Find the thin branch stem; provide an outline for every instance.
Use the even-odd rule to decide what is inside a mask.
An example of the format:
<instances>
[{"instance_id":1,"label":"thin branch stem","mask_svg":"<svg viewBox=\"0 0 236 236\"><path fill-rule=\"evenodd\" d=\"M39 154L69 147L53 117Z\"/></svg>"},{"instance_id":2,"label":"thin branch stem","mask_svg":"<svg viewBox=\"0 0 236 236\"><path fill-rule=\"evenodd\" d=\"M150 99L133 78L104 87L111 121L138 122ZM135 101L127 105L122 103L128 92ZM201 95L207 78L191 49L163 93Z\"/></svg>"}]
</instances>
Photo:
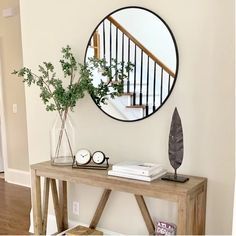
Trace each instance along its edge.
<instances>
[{"instance_id":1,"label":"thin branch stem","mask_svg":"<svg viewBox=\"0 0 236 236\"><path fill-rule=\"evenodd\" d=\"M74 72L73 68L71 68L71 72L70 85L72 85L74 77Z\"/></svg>"},{"instance_id":2,"label":"thin branch stem","mask_svg":"<svg viewBox=\"0 0 236 236\"><path fill-rule=\"evenodd\" d=\"M61 116L61 110L59 105L56 101L53 95L53 92L51 90L49 85L43 80L42 79L43 85L44 83L53 100L57 108L56 110L57 110L60 116ZM31 72L30 72L33 76L39 79L41 78L35 74Z\"/></svg>"},{"instance_id":3,"label":"thin branch stem","mask_svg":"<svg viewBox=\"0 0 236 236\"><path fill-rule=\"evenodd\" d=\"M60 109L60 107L58 103L56 101L51 90L49 85L43 80L42 79L43 85L44 83L46 87L49 93L50 93L53 100L57 108L58 109L56 109L58 113L62 123L61 126L59 137L55 154L55 157L58 157L62 140L63 136L63 134L64 128L66 136L70 151L72 157L73 157L73 153L69 138L66 128L65 130L64 126L65 128L65 123L67 118L68 108L64 111L64 119L63 117L63 113ZM37 78L40 79L37 75L31 72L32 75ZM49 80L49 76L48 74L48 78Z\"/></svg>"},{"instance_id":4,"label":"thin branch stem","mask_svg":"<svg viewBox=\"0 0 236 236\"><path fill-rule=\"evenodd\" d=\"M55 157L59 157L59 154L62 142L64 131L66 135L66 137L70 151L72 159L73 157L73 153L69 137L66 129L67 127L65 126L67 118L68 118L68 107L64 112L64 114L61 125L60 132L58 139L57 145L55 153Z\"/></svg>"}]
</instances>

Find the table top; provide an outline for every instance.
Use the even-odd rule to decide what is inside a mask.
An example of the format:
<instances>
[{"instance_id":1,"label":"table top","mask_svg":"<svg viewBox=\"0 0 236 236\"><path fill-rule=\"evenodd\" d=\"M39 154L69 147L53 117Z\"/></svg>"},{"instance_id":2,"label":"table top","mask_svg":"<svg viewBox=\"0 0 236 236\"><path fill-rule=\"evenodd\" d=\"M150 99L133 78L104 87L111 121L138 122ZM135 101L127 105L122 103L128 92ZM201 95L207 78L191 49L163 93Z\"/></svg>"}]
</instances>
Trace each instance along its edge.
<instances>
[{"instance_id":1,"label":"table top","mask_svg":"<svg viewBox=\"0 0 236 236\"><path fill-rule=\"evenodd\" d=\"M115 191L119 191L152 197L164 199L172 201L178 201L179 197L185 197L188 195L194 194L197 190L201 191L207 181L205 177L188 176L190 180L184 183L179 183L168 181L164 181L159 178L150 182L143 181L117 177L107 175L108 170L75 169L70 166L59 166L51 165L51 161L46 161L48 162L44 162L31 165L31 170L34 171L37 176L42 176L54 179L80 184L84 184L99 187L110 189Z\"/></svg>"}]
</instances>

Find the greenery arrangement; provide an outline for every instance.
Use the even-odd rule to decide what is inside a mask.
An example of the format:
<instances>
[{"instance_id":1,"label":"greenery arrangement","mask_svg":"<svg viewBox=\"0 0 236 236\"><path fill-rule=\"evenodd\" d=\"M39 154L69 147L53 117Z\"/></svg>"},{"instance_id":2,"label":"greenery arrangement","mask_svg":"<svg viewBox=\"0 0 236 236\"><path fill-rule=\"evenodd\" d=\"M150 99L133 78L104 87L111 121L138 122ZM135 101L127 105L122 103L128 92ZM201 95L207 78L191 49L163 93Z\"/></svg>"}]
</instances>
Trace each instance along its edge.
<instances>
[{"instance_id":1,"label":"greenery arrangement","mask_svg":"<svg viewBox=\"0 0 236 236\"><path fill-rule=\"evenodd\" d=\"M124 66L124 62L117 62L113 58L109 65L104 59L90 58L87 63L83 64L78 63L73 55L69 46L65 48L62 48L62 58L60 61L61 67L64 74L64 78L68 80L66 84L62 79L56 78L56 72L54 72L54 66L49 62L43 62L43 65L39 65L39 75L33 72L29 68L25 67L19 70L14 70L13 74L17 74L19 77L23 77L23 82L30 86L33 84L37 85L41 89L40 96L46 106L46 111L58 111L60 116L68 114L69 109L72 110L78 100L79 99L84 97L85 91L88 91L98 105L105 104L108 97L115 98L113 97L120 96L123 92L124 81L127 77L128 72L133 69L132 63L128 63ZM98 70L102 76L107 78L107 81L101 80L97 87L93 85L93 71Z\"/></svg>"},{"instance_id":2,"label":"greenery arrangement","mask_svg":"<svg viewBox=\"0 0 236 236\"><path fill-rule=\"evenodd\" d=\"M106 102L109 97L112 98L122 95L124 86L124 81L129 76L127 76L129 72L133 70L134 65L130 62L126 64L123 63L125 62L118 62L114 59L111 59L111 61L109 64L105 59L89 58L88 61L85 66L87 69L90 75L92 75L93 71L98 70L96 71L101 72L101 76L102 76L108 79L105 81L101 80L98 86L94 87L91 89L89 91L94 100L97 105L101 106L101 104L106 104Z\"/></svg>"},{"instance_id":3,"label":"greenery arrangement","mask_svg":"<svg viewBox=\"0 0 236 236\"><path fill-rule=\"evenodd\" d=\"M124 81L127 77L128 72L132 70L132 64L128 62L125 66L123 62L119 63L113 60L108 64L104 59L90 58L87 63L83 64L77 63L69 45L68 47L62 48L62 58L60 61L61 67L64 75L64 79L58 78L54 70L54 66L49 62L43 62L43 64L39 66L39 74L33 73L30 68L24 67L20 70L16 70L12 73L24 78L23 80L28 86L35 85L40 88L40 96L45 105L47 111L57 111L61 120L61 131L58 139L57 150L55 154L57 156L59 152L64 131L65 123L67 119L68 113L71 110L75 107L78 100L84 97L86 91L90 94L98 105L105 104L109 97L113 98L122 94L123 90ZM107 78L107 81L101 80L97 86L94 86L93 81L93 76L94 70L97 70L102 76ZM73 158L73 153L67 133L65 129L65 133L70 149L71 155Z\"/></svg>"}]
</instances>

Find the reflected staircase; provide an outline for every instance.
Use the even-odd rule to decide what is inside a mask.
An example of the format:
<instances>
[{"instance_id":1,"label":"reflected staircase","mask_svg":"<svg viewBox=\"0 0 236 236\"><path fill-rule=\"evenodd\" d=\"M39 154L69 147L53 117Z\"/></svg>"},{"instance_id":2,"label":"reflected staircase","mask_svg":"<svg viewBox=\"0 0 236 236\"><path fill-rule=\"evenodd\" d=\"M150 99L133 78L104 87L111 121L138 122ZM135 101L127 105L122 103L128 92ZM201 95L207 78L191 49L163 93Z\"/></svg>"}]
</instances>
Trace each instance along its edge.
<instances>
[{"instance_id":1,"label":"reflected staircase","mask_svg":"<svg viewBox=\"0 0 236 236\"><path fill-rule=\"evenodd\" d=\"M112 102L119 103L124 107L118 112L122 113L130 109L131 118L133 113L134 116L142 117L147 116L156 111L166 100L175 81L176 75L173 71L152 53L136 38L129 32L117 21L113 17L109 16L99 26L93 35L89 43L90 47L94 50L94 56L99 59L103 58L110 64L113 58L118 62L122 62L125 64L129 62L134 65L133 71L128 73L128 77L126 81L124 81L124 91L123 96L115 98Z\"/></svg>"}]
</instances>

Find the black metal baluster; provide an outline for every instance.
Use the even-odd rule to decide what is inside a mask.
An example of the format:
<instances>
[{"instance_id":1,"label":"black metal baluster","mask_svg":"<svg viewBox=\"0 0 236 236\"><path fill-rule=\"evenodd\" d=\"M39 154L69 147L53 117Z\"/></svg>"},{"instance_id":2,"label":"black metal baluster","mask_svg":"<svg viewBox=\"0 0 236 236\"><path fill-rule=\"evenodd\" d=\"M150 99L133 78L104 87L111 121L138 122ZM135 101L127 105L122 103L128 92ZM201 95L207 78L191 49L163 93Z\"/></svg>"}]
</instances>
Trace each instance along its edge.
<instances>
[{"instance_id":1,"label":"black metal baluster","mask_svg":"<svg viewBox=\"0 0 236 236\"><path fill-rule=\"evenodd\" d=\"M141 59L140 74L140 92L139 99L140 97L139 105L142 105L142 88L143 74L143 51L141 51Z\"/></svg>"},{"instance_id":2,"label":"black metal baluster","mask_svg":"<svg viewBox=\"0 0 236 236\"><path fill-rule=\"evenodd\" d=\"M156 100L155 102L156 98L155 100L156 94L156 62L154 62L154 68L153 83L153 113L155 110L155 104Z\"/></svg>"},{"instance_id":3,"label":"black metal baluster","mask_svg":"<svg viewBox=\"0 0 236 236\"><path fill-rule=\"evenodd\" d=\"M122 33L122 75L124 72L124 33Z\"/></svg>"},{"instance_id":4,"label":"black metal baluster","mask_svg":"<svg viewBox=\"0 0 236 236\"><path fill-rule=\"evenodd\" d=\"M148 103L149 99L148 96L149 98L149 55L147 58L147 82L146 87L147 85L146 90L146 108L145 106L146 110L146 115L150 114L149 113L149 107Z\"/></svg>"},{"instance_id":5,"label":"black metal baluster","mask_svg":"<svg viewBox=\"0 0 236 236\"><path fill-rule=\"evenodd\" d=\"M135 44L134 59L134 82L133 97L133 105L136 105L136 58L137 54L136 56L137 51L137 47Z\"/></svg>"},{"instance_id":6,"label":"black metal baluster","mask_svg":"<svg viewBox=\"0 0 236 236\"><path fill-rule=\"evenodd\" d=\"M168 80L168 93L169 95L170 87L170 75L169 73Z\"/></svg>"},{"instance_id":7,"label":"black metal baluster","mask_svg":"<svg viewBox=\"0 0 236 236\"><path fill-rule=\"evenodd\" d=\"M116 72L115 70L116 76L115 75L116 79L117 81L117 69L118 55L118 29L116 26Z\"/></svg>"},{"instance_id":8,"label":"black metal baluster","mask_svg":"<svg viewBox=\"0 0 236 236\"><path fill-rule=\"evenodd\" d=\"M128 71L127 86L127 93L131 92L130 91L130 71ZM130 61L130 39L128 39L128 64Z\"/></svg>"},{"instance_id":9,"label":"black metal baluster","mask_svg":"<svg viewBox=\"0 0 236 236\"><path fill-rule=\"evenodd\" d=\"M105 33L105 21L103 21L103 56L104 60L106 57L105 53L106 55L106 47L105 38L106 34Z\"/></svg>"},{"instance_id":10,"label":"black metal baluster","mask_svg":"<svg viewBox=\"0 0 236 236\"><path fill-rule=\"evenodd\" d=\"M163 68L161 68L161 80L160 93L160 106L162 103L162 96L163 90L162 92L163 88Z\"/></svg>"},{"instance_id":11,"label":"black metal baluster","mask_svg":"<svg viewBox=\"0 0 236 236\"><path fill-rule=\"evenodd\" d=\"M112 24L110 21L110 66L112 63Z\"/></svg>"}]
</instances>

